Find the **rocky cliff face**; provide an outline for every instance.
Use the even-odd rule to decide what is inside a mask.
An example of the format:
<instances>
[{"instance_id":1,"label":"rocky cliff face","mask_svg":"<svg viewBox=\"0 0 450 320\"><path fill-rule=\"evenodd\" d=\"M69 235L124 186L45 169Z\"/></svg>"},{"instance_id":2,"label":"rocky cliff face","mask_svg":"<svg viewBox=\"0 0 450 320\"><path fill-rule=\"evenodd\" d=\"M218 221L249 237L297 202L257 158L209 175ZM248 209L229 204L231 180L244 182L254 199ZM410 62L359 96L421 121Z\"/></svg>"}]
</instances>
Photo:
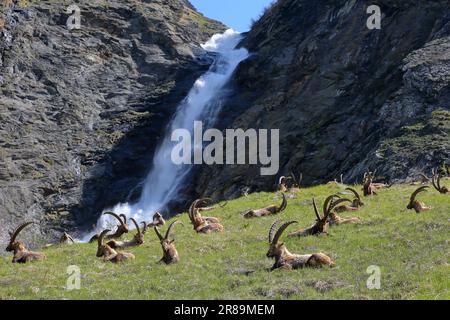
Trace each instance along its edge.
<instances>
[{"instance_id":1,"label":"rocky cliff face","mask_svg":"<svg viewBox=\"0 0 450 320\"><path fill-rule=\"evenodd\" d=\"M253 27L242 44L254 55L241 65L232 84L235 92L223 109L220 126L224 128L280 128L280 174L303 173L303 183L310 184L325 182L343 176L345 183L360 180L366 168L377 169L379 174L392 181L409 179L421 171L429 173L430 169L450 160L450 8L447 1L385 1L345 0L337 1L278 0ZM196 194L213 195L218 198L237 196L243 187L248 186L253 190L273 189L276 177L261 177L256 166L202 168L198 178ZM381 30L369 30L365 24L369 16L365 11L372 3L381 6L382 17Z\"/></svg>"},{"instance_id":2,"label":"rocky cliff face","mask_svg":"<svg viewBox=\"0 0 450 320\"><path fill-rule=\"evenodd\" d=\"M201 16L186 0L76 1L81 10L81 29L69 31L65 24L69 17L65 9L74 1L2 1L0 17L0 248L6 242L5 231L23 220L40 221L40 226L32 228L37 241L55 238L63 228L71 230L95 223L98 213L104 208L139 194L139 187L149 168L154 148L177 103L184 97L196 78L207 69L212 61L199 46L213 34L224 30L224 25Z\"/></svg>"}]
</instances>

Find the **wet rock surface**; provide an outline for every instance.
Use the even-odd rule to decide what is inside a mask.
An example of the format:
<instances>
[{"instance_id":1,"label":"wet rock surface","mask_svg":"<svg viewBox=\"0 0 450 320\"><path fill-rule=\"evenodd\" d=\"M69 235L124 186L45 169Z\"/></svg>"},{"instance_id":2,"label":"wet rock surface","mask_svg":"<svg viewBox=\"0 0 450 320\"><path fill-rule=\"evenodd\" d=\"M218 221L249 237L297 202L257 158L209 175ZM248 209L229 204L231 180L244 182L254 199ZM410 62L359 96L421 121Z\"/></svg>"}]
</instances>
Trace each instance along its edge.
<instances>
[{"instance_id":1,"label":"wet rock surface","mask_svg":"<svg viewBox=\"0 0 450 320\"><path fill-rule=\"evenodd\" d=\"M303 183L309 185L342 178L348 183L361 181L364 171L377 169L381 179L393 182L413 179L418 172L430 173L431 168L450 161L450 8L447 1L378 1L382 14L381 30L369 30L366 26L368 15L365 10L373 1L322 1L280 0L255 24L242 43L254 55L241 65L234 78L232 85L235 91L223 108L221 120L216 126L223 128L255 128L280 129L280 175L303 172ZM214 197L218 199L239 196L246 187L251 191L274 190L277 177L261 177L257 166L218 166L202 168L197 176L195 194Z\"/></svg>"},{"instance_id":2,"label":"wet rock surface","mask_svg":"<svg viewBox=\"0 0 450 320\"><path fill-rule=\"evenodd\" d=\"M40 243L53 240L65 229L75 233L91 226L96 220L102 209L124 200L132 200L139 195L139 188L149 169L154 149L178 102L182 100L198 76L207 70L213 59L198 46L213 34L224 30L224 25L201 16L187 1L173 0L129 1L75 1L81 10L81 30L68 30L66 24L69 14L65 11L72 1L9 1L2 1L0 19L0 247L6 243L6 231L24 220L32 220L38 223L22 236Z\"/></svg>"}]
</instances>

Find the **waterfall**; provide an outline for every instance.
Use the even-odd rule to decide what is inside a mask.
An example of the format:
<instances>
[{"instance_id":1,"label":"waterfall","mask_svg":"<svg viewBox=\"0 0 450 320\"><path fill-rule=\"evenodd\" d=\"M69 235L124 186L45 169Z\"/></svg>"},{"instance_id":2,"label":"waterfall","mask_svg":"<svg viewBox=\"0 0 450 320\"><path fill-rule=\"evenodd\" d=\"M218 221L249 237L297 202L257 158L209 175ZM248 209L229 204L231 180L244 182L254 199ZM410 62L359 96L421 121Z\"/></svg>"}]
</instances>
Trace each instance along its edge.
<instances>
[{"instance_id":1,"label":"waterfall","mask_svg":"<svg viewBox=\"0 0 450 320\"><path fill-rule=\"evenodd\" d=\"M201 46L205 51L217 53L217 58L207 72L197 79L187 96L179 105L167 128L164 139L155 152L151 169L146 179L142 194L138 202L133 204L125 203L116 205L114 208L106 210L134 218L138 221L149 221L155 212L163 207L176 196L183 181L192 169L192 165L174 165L171 160L171 153L175 143L171 141L171 133L176 129L186 129L193 133L194 127L194 121L202 121L207 126L213 125L220 110L222 103L220 93L231 77L239 63L248 57L248 52L245 48L235 49L242 38L240 34L230 29L222 34L217 34ZM83 240L88 240L91 236L109 226L118 225L112 216L102 215L99 219L95 231L86 236Z\"/></svg>"}]
</instances>

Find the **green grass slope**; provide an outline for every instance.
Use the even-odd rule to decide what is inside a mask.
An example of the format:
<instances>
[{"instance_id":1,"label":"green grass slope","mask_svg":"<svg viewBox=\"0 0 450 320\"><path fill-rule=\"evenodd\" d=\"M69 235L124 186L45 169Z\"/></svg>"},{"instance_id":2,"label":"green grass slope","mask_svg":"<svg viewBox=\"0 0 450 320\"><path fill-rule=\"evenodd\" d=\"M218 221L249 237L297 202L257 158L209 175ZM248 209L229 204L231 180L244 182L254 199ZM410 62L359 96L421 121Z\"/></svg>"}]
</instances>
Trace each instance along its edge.
<instances>
[{"instance_id":1,"label":"green grass slope","mask_svg":"<svg viewBox=\"0 0 450 320\"><path fill-rule=\"evenodd\" d=\"M289 227L288 232L298 227L307 227L315 220L310 200L314 197L321 201L330 194L344 191L344 186L330 184L301 190L299 194L289 198L287 210L279 215L252 220L244 220L240 213L246 209L261 207L280 201L280 195L273 193L258 193L232 201L224 208L214 211L211 215L220 217L226 229L223 234L199 235L193 231L186 214L176 217L183 221L186 226L175 226L175 238L181 260L179 264L168 266L157 263L163 253L152 229L146 234L146 245L128 250L136 255L136 261L114 265L95 257L96 244L79 244L71 246L56 246L44 249L49 258L45 261L23 265L12 264L10 256L0 258L0 299L450 299L449 241L450 219L450 196L441 195L432 190L419 196L425 203L433 206L434 210L419 214L405 209L414 186L397 186L379 191L379 196L365 199L366 206L359 211L341 216L360 216L363 220L362 224L331 227L330 236L325 236L291 239L284 236L283 240L291 252L300 254L320 251L329 254L338 266L334 268L268 271L274 261L266 259L268 229L276 218L299 220L299 224ZM81 290L66 290L68 265L77 265L81 271ZM381 267L381 289L369 290L366 285L369 275L366 271L371 264Z\"/></svg>"}]
</instances>

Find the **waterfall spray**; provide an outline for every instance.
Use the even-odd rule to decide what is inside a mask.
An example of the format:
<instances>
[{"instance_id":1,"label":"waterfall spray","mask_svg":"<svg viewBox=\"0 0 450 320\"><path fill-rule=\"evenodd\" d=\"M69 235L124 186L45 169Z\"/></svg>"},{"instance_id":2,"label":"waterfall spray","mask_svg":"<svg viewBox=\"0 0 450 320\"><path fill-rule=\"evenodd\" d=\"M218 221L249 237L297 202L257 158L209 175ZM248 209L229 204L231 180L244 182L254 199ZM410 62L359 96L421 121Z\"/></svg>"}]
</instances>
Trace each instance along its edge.
<instances>
[{"instance_id":1,"label":"waterfall spray","mask_svg":"<svg viewBox=\"0 0 450 320\"><path fill-rule=\"evenodd\" d=\"M125 203L116 205L111 211L142 221L147 221L151 219L154 213L176 197L183 181L188 175L193 166L187 165L175 165L171 160L171 151L175 144L171 139L171 133L177 129L186 129L193 133L195 120L201 121L208 126L213 125L221 108L222 102L220 98L220 93L230 79L238 64L248 57L248 52L245 48L235 49L242 38L239 33L230 29L222 34L217 34L201 46L204 50L218 54L216 60L207 72L197 79L186 98L180 103L168 127L163 140L155 152L151 169L146 179L142 194L138 202L134 204ZM102 215L99 219L95 231L86 236L84 240L89 239L93 234L102 230L111 223L116 223L108 216Z\"/></svg>"}]
</instances>

